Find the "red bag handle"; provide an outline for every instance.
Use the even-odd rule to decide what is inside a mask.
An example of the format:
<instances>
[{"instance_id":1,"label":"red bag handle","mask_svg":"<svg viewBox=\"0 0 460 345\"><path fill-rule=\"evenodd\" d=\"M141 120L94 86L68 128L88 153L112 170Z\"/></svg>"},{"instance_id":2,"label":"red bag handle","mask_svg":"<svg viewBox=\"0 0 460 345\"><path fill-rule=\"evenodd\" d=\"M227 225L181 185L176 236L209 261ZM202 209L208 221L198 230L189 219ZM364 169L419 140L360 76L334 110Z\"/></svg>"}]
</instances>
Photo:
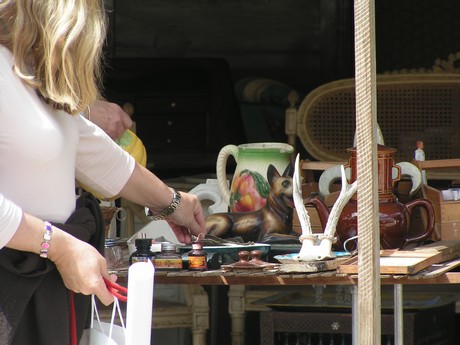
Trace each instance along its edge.
<instances>
[{"instance_id":1,"label":"red bag handle","mask_svg":"<svg viewBox=\"0 0 460 345\"><path fill-rule=\"evenodd\" d=\"M109 291L122 302L127 302L127 296L128 290L127 288L120 285L105 278L103 278L106 285Z\"/></svg>"}]
</instances>

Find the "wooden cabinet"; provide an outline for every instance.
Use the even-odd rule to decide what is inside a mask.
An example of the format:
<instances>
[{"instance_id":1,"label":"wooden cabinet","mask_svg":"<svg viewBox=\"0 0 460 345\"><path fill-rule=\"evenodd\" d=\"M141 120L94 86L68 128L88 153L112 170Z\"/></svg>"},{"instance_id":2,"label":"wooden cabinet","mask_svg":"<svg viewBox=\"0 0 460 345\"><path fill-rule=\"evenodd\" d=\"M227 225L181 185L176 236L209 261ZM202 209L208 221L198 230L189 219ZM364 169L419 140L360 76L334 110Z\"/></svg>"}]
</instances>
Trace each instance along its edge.
<instances>
[{"instance_id":1,"label":"wooden cabinet","mask_svg":"<svg viewBox=\"0 0 460 345\"><path fill-rule=\"evenodd\" d=\"M206 94L196 94L194 95L159 96L156 98L142 98L138 99L136 108L139 115L135 116L139 119L141 125L138 130L139 135L146 138L146 149L154 154L156 152L197 152L206 151L208 122L208 118L211 112L208 98ZM146 119L140 119L141 116L146 117ZM147 117L153 120L154 121L148 121Z\"/></svg>"},{"instance_id":2,"label":"wooden cabinet","mask_svg":"<svg viewBox=\"0 0 460 345\"><path fill-rule=\"evenodd\" d=\"M131 104L138 135L146 147L148 167L161 177L172 177L203 173L214 173L218 151L227 144L238 144L246 142L240 111L234 91L233 82L228 64L223 58L165 58L115 58L109 61L109 66L105 73L106 98L122 106L127 103Z\"/></svg>"}]
</instances>

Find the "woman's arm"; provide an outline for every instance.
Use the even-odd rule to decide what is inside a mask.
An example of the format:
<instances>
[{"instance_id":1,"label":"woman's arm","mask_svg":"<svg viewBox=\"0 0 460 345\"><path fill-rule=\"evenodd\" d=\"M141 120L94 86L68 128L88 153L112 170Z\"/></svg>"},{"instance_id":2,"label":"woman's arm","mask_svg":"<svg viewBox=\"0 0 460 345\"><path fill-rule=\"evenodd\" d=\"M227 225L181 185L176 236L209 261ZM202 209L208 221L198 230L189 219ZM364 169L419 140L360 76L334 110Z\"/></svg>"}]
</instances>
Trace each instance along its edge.
<instances>
[{"instance_id":1,"label":"woman's arm","mask_svg":"<svg viewBox=\"0 0 460 345\"><path fill-rule=\"evenodd\" d=\"M52 226L52 235L49 243L48 258L54 262L63 279L65 286L69 289L75 292L87 295L94 294L106 305L110 304L113 300L113 295L108 291L102 277L111 279L108 273L105 259L99 253L94 247L76 238L62 230L56 227ZM17 230L6 246L13 249L34 253L39 255L44 238L45 230L45 222L35 217L24 213L20 224Z\"/></svg>"},{"instance_id":2,"label":"woman's arm","mask_svg":"<svg viewBox=\"0 0 460 345\"><path fill-rule=\"evenodd\" d=\"M158 214L171 204L173 197L173 191L155 175L147 169L136 163L130 155L117 145L99 128L80 117L75 117L80 131L80 141L78 149L76 175L78 180L106 197L122 197L135 203L149 208L153 214ZM191 243L191 235L197 235L205 232L204 217L201 204L196 196L181 192L182 199L177 209L166 219L172 228L180 243Z\"/></svg>"},{"instance_id":3,"label":"woman's arm","mask_svg":"<svg viewBox=\"0 0 460 345\"><path fill-rule=\"evenodd\" d=\"M121 191L119 195L131 201L149 208L154 215L160 213L170 205L173 200L173 191L155 175L147 169L136 163L133 173ZM191 243L191 235L197 235L201 233L206 233L205 226L204 216L201 204L198 198L194 195L181 192L181 200L177 208L166 219L174 232L180 243Z\"/></svg>"}]
</instances>

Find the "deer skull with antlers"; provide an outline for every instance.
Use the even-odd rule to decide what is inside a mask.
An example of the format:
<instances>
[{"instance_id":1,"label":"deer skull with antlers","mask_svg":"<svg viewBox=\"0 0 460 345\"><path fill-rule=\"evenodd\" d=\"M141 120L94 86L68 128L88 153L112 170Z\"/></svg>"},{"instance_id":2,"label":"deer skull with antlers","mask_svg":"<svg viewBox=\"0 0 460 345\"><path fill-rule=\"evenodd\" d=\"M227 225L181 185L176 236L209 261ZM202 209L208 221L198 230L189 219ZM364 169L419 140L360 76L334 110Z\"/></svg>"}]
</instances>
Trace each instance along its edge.
<instances>
[{"instance_id":1,"label":"deer skull with antlers","mask_svg":"<svg viewBox=\"0 0 460 345\"><path fill-rule=\"evenodd\" d=\"M344 207L357 190L357 180L352 184L348 183L343 164L341 167L341 179L342 185L340 194L331 211L323 233L313 233L308 212L303 202L302 191L302 180L299 171L299 156L297 154L293 179L293 197L294 203L298 216L303 234L298 238L302 243L301 249L296 259L300 261L313 261L322 260L335 257L331 249L333 244L336 240L335 234L338 221L341 213Z\"/></svg>"}]
</instances>

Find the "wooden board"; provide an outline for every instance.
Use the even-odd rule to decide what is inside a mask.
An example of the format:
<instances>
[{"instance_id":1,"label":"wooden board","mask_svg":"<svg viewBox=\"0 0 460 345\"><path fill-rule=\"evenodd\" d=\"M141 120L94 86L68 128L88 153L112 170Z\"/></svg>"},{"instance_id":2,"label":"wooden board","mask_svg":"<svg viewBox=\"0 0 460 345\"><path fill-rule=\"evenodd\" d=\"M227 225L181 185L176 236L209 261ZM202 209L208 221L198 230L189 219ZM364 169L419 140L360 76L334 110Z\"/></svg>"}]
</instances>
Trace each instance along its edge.
<instances>
[{"instance_id":1,"label":"wooden board","mask_svg":"<svg viewBox=\"0 0 460 345\"><path fill-rule=\"evenodd\" d=\"M460 259L456 259L454 260L453 260L437 264L434 264L427 268L421 271L414 275L410 276L410 279L428 279L432 278L437 277L447 272L448 272L457 267L460 266Z\"/></svg>"},{"instance_id":2,"label":"wooden board","mask_svg":"<svg viewBox=\"0 0 460 345\"><path fill-rule=\"evenodd\" d=\"M409 275L414 274L435 264L455 259L460 257L460 241L440 241L426 246L422 246L409 250L382 250L380 253L380 274L400 274ZM337 269L337 273L354 274L358 274L358 257L353 257L339 266Z\"/></svg>"},{"instance_id":3,"label":"wooden board","mask_svg":"<svg viewBox=\"0 0 460 345\"><path fill-rule=\"evenodd\" d=\"M294 262L284 263L278 268L278 272L285 273L298 273L319 272L333 270L337 269L338 266L350 259L348 258L336 258L334 259L318 261L312 261L304 262L300 261Z\"/></svg>"}]
</instances>

